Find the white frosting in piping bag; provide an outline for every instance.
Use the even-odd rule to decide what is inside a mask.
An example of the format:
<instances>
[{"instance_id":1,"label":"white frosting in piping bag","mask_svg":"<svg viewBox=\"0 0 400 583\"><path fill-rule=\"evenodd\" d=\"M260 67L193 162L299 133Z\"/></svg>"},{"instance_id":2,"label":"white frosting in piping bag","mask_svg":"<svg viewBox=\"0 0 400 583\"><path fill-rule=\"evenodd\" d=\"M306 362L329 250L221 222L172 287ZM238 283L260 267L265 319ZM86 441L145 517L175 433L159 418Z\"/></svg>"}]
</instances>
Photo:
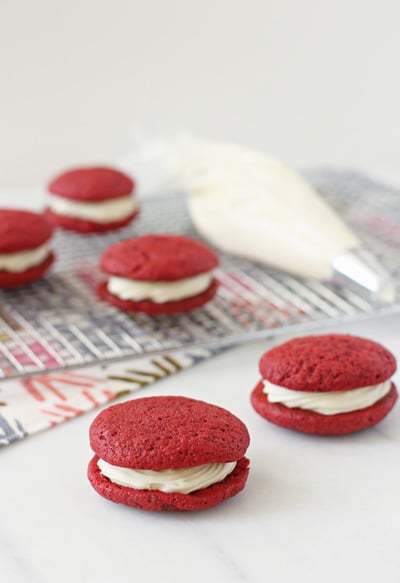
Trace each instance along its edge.
<instances>
[{"instance_id":1,"label":"white frosting in piping bag","mask_svg":"<svg viewBox=\"0 0 400 583\"><path fill-rule=\"evenodd\" d=\"M99 458L97 463L103 475L107 477L114 483L123 486L143 490L159 490L165 492L177 492L185 494L204 488L221 481L232 472L237 462L219 463L212 463L193 467L178 469L168 469L159 471L135 469L126 468L112 465Z\"/></svg>"},{"instance_id":2,"label":"white frosting in piping bag","mask_svg":"<svg viewBox=\"0 0 400 583\"><path fill-rule=\"evenodd\" d=\"M333 274L332 261L339 253L359 247L359 241L336 213L323 201L315 190L298 174L281 163L259 152L236 145L197 141L193 146L177 171L182 185L189 193L189 210L193 221L200 233L223 250L266 263L292 273L319 279L329 279Z\"/></svg>"},{"instance_id":3,"label":"white frosting in piping bag","mask_svg":"<svg viewBox=\"0 0 400 583\"><path fill-rule=\"evenodd\" d=\"M311 392L292 390L273 384L266 380L263 381L264 385L263 392L268 395L268 400L272 403L279 403L290 408L300 408L314 411L326 415L333 415L363 409L372 405L389 393L391 386L391 379L379 384L346 391L316 392Z\"/></svg>"}]
</instances>

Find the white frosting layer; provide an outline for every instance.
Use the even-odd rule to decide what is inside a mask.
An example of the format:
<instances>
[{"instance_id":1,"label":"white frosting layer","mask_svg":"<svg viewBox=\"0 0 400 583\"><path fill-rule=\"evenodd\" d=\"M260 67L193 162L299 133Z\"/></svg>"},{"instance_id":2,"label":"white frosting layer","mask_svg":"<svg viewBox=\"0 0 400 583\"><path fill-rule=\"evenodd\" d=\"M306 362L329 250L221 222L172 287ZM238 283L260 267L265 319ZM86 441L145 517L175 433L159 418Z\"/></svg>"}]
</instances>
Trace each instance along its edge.
<instances>
[{"instance_id":1,"label":"white frosting layer","mask_svg":"<svg viewBox=\"0 0 400 583\"><path fill-rule=\"evenodd\" d=\"M176 492L185 494L205 488L215 483L222 481L225 477L231 473L236 465L236 462L207 464L194 467L178 469L169 469L158 471L125 468L112 465L99 458L97 463L103 475L107 477L114 483L119 485L141 490L158 490L171 493Z\"/></svg>"},{"instance_id":2,"label":"white frosting layer","mask_svg":"<svg viewBox=\"0 0 400 583\"><path fill-rule=\"evenodd\" d=\"M301 176L278 161L254 150L235 145L199 141L195 144L177 172L182 185L189 193L189 210L194 224L205 237L224 250L259 261L302 276L323 279L331 277L333 272L332 263L334 257L346 250L356 248L360 243L337 214L321 199L319 195Z\"/></svg>"},{"instance_id":3,"label":"white frosting layer","mask_svg":"<svg viewBox=\"0 0 400 583\"><path fill-rule=\"evenodd\" d=\"M98 223L107 223L122 220L134 212L137 207L136 199L131 195L104 201L96 202L79 202L57 196L50 195L48 199L48 203L51 210L55 213L64 216L97 222Z\"/></svg>"},{"instance_id":4,"label":"white frosting layer","mask_svg":"<svg viewBox=\"0 0 400 583\"><path fill-rule=\"evenodd\" d=\"M187 278L169 282L151 282L134 280L113 276L108 279L108 291L123 300L139 301L144 300L149 300L155 303L163 303L171 301L179 300L197 295L203 292L210 286L212 279L212 273L208 272L191 278Z\"/></svg>"},{"instance_id":5,"label":"white frosting layer","mask_svg":"<svg viewBox=\"0 0 400 583\"><path fill-rule=\"evenodd\" d=\"M40 264L46 259L50 251L48 242L43 245L30 250L13 253L4 254L0 254L0 270L4 270L13 273L18 273Z\"/></svg>"},{"instance_id":6,"label":"white frosting layer","mask_svg":"<svg viewBox=\"0 0 400 583\"><path fill-rule=\"evenodd\" d=\"M263 381L264 385L263 391L268 395L268 400L272 403L279 403L290 408L299 408L313 411L325 415L333 415L363 409L372 405L388 394L391 388L391 379L379 384L346 391L320 392L311 392L291 390L280 386L275 385L266 380Z\"/></svg>"}]
</instances>

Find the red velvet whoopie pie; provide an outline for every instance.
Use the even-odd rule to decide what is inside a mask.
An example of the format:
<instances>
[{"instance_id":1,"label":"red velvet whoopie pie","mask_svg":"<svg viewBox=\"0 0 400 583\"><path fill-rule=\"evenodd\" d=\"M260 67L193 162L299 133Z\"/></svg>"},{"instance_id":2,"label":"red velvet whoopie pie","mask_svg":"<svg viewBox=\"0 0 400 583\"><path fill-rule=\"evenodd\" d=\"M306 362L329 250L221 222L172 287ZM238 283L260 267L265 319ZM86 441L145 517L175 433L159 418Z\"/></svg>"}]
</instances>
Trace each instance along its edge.
<instances>
[{"instance_id":1,"label":"red velvet whoopie pie","mask_svg":"<svg viewBox=\"0 0 400 583\"><path fill-rule=\"evenodd\" d=\"M262 378L251 394L251 404L262 417L277 425L302 432L321 435L339 435L354 432L377 424L391 411L398 397L397 390L390 378L396 370L396 360L391 352L376 342L367 339L349 335L327 334L328 335L300 337L290 340L266 352L261 358L259 367Z\"/></svg>"},{"instance_id":2,"label":"red velvet whoopie pie","mask_svg":"<svg viewBox=\"0 0 400 583\"><path fill-rule=\"evenodd\" d=\"M51 224L41 215L33 212L10 209L0 209L0 288L4 289L17 287L34 281L42 277L49 269L56 258L50 248L50 242L53 232Z\"/></svg>"},{"instance_id":3,"label":"red velvet whoopie pie","mask_svg":"<svg viewBox=\"0 0 400 583\"><path fill-rule=\"evenodd\" d=\"M45 213L54 226L81 233L99 233L119 229L129 224L136 216L138 212L137 202L134 194L135 186L134 182L130 177L116 169L109 167L98 166L73 169L61 174L51 181L48 187L48 206Z\"/></svg>"},{"instance_id":4,"label":"red velvet whoopie pie","mask_svg":"<svg viewBox=\"0 0 400 583\"><path fill-rule=\"evenodd\" d=\"M114 502L149 511L192 511L210 508L237 494L244 488L249 472L249 460L244 456L250 440L246 426L236 416L221 407L193 399L179 396L161 396L135 399L109 407L97 415L90 428L90 444L95 454L88 466L88 477L94 489L102 496Z\"/></svg>"},{"instance_id":5,"label":"red velvet whoopie pie","mask_svg":"<svg viewBox=\"0 0 400 583\"><path fill-rule=\"evenodd\" d=\"M120 241L110 246L102 255L100 265L102 270L109 278L98 286L98 297L126 311L152 314L168 314L191 311L204 305L216 295L217 283L212 272L219 262L218 256L204 243L182 235L160 234L150 234Z\"/></svg>"}]
</instances>

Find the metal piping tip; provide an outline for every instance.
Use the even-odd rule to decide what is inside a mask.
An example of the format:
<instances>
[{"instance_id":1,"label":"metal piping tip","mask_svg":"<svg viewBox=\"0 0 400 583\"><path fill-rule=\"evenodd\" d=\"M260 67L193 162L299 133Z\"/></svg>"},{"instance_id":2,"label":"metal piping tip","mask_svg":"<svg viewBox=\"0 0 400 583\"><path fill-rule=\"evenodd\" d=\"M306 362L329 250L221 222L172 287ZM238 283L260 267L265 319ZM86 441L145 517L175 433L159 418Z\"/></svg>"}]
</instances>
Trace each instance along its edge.
<instances>
[{"instance_id":1,"label":"metal piping tip","mask_svg":"<svg viewBox=\"0 0 400 583\"><path fill-rule=\"evenodd\" d=\"M335 257L332 263L333 269L333 275L332 282L336 284L343 285L375 302L384 304L394 302L396 295L396 289L390 274L386 271L374 256L364 248L361 247L356 249L343 252Z\"/></svg>"}]
</instances>

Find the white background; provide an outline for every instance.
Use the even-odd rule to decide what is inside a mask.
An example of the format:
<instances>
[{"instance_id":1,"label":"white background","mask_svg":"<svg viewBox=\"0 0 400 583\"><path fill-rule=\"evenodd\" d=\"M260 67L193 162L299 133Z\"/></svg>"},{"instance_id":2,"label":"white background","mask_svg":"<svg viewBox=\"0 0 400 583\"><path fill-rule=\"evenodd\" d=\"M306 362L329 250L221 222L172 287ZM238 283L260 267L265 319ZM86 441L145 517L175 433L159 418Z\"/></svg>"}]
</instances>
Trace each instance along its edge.
<instances>
[{"instance_id":1,"label":"white background","mask_svg":"<svg viewBox=\"0 0 400 583\"><path fill-rule=\"evenodd\" d=\"M262 148L296 167L323 164L357 166L364 169L396 170L398 162L400 84L398 72L400 3L396 0L161 0L34 0L0 0L0 186L40 186L63 167L78 163L111 161L128 151L130 131L140 128L151 133L165 135L184 128L199 136L233 140Z\"/></svg>"}]
</instances>

